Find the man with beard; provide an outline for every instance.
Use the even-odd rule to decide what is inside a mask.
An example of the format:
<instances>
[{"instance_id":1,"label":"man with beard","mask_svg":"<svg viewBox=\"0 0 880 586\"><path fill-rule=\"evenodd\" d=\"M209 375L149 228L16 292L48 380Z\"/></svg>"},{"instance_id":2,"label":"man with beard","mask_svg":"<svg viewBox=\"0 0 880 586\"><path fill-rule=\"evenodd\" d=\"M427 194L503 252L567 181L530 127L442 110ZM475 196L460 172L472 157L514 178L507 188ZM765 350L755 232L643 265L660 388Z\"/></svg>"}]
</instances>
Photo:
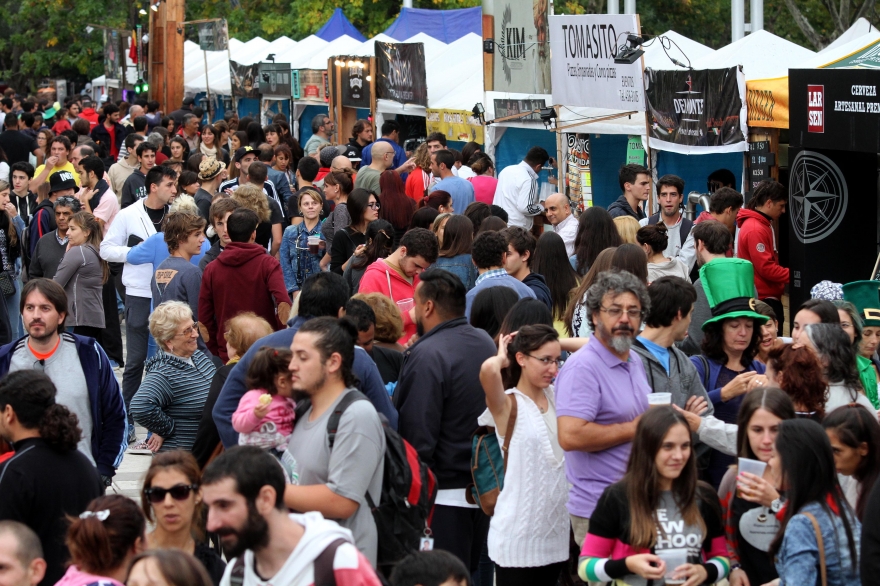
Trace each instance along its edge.
<instances>
[{"instance_id":1,"label":"man with beard","mask_svg":"<svg viewBox=\"0 0 880 586\"><path fill-rule=\"evenodd\" d=\"M63 287L48 279L37 278L28 281L22 289L20 311L28 335L0 348L0 380L9 373L21 370L36 370L45 373L58 388L56 401L77 416L82 435L77 447L98 469L105 486L109 486L125 450L125 410L119 387L109 360L100 345L93 338L62 332L68 309L68 300Z\"/></svg>"},{"instance_id":2,"label":"man with beard","mask_svg":"<svg viewBox=\"0 0 880 586\"><path fill-rule=\"evenodd\" d=\"M220 584L226 586L235 583L242 586L256 586L269 583L287 586L307 586L332 583L359 586L378 586L380 582L367 560L354 546L351 533L318 513L288 514L284 501L285 477L275 458L260 448L240 446L223 453L206 467L202 480L203 497L208 509L207 530L218 534L225 554L230 561Z\"/></svg>"},{"instance_id":3,"label":"man with beard","mask_svg":"<svg viewBox=\"0 0 880 586\"><path fill-rule=\"evenodd\" d=\"M622 478L627 466L631 445L640 416L648 407L647 395L652 392L645 375L642 359L630 350L650 302L646 287L636 276L624 271L602 272L587 293L588 317L594 336L592 341L569 358L559 373L556 383L559 444L566 452L565 462L567 479L571 485L568 508L576 541L580 547L588 530L590 517L605 488Z\"/></svg>"},{"instance_id":4,"label":"man with beard","mask_svg":"<svg viewBox=\"0 0 880 586\"><path fill-rule=\"evenodd\" d=\"M356 546L375 568L377 563L378 531L371 510L371 503L380 503L384 468L385 436L376 410L367 398L354 387L353 365L357 335L356 327L346 319L340 320L330 317L320 317L308 321L300 327L291 344L292 358L289 366L293 391L306 397L311 404L302 415L301 423L295 427L281 461L293 483L285 487L284 504L290 509L300 511L316 511L351 530ZM339 418L336 425L329 421L332 415Z\"/></svg>"},{"instance_id":5,"label":"man with beard","mask_svg":"<svg viewBox=\"0 0 880 586\"><path fill-rule=\"evenodd\" d=\"M466 290L458 276L441 269L432 269L421 273L415 292L415 321L419 339L408 351L395 393L395 399L400 414L399 427L400 435L410 442L426 465L436 474L439 488L431 527L435 542L433 547L455 554L473 574L476 569L487 538L489 519L477 506L466 502L466 488L472 481L470 470L471 442L477 419L487 407L479 378L483 362L498 352L488 333L470 326L465 317Z\"/></svg>"}]
</instances>

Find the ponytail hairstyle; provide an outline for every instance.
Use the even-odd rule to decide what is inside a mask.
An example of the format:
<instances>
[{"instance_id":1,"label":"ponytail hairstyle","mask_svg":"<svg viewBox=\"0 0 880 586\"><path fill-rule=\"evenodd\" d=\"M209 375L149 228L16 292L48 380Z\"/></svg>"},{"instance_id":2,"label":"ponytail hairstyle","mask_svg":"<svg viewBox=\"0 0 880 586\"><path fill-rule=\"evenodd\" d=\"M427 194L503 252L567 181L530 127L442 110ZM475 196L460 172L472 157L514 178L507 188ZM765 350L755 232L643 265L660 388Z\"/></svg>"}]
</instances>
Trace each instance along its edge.
<instances>
[{"instance_id":1,"label":"ponytail hairstyle","mask_svg":"<svg viewBox=\"0 0 880 586\"><path fill-rule=\"evenodd\" d=\"M509 388L516 386L519 382L522 372L522 368L516 360L516 355L520 353L528 355L534 352L547 343L558 341L559 335L553 327L543 324L527 325L520 328L508 348L508 356L510 364L505 377L505 385Z\"/></svg>"},{"instance_id":2,"label":"ponytail hairstyle","mask_svg":"<svg viewBox=\"0 0 880 586\"><path fill-rule=\"evenodd\" d=\"M71 451L75 449L82 436L77 417L64 406L56 403L56 387L48 376L35 370L21 370L9 374L0 381L0 410L4 410L7 405L11 405L21 425L27 429L38 429L42 439L54 449L60 451Z\"/></svg>"},{"instance_id":3,"label":"ponytail hairstyle","mask_svg":"<svg viewBox=\"0 0 880 586\"><path fill-rule=\"evenodd\" d=\"M870 413L864 406L853 403L833 410L821 423L827 432L833 431L841 443L851 448L859 449L863 443L867 446L868 452L862 459L853 476L860 484L859 496L856 506L856 514L859 519L863 519L869 496L880 472L880 424L875 416Z\"/></svg>"},{"instance_id":4,"label":"ponytail hairstyle","mask_svg":"<svg viewBox=\"0 0 880 586\"><path fill-rule=\"evenodd\" d=\"M85 511L77 517L68 517L70 523L65 542L70 552L71 562L84 572L104 577L120 567L139 540L145 541L145 518L136 502L128 497L114 494L99 497L90 502Z\"/></svg>"},{"instance_id":5,"label":"ponytail hairstyle","mask_svg":"<svg viewBox=\"0 0 880 586\"><path fill-rule=\"evenodd\" d=\"M354 188L354 172L348 168L347 168L336 171L332 171L325 176L324 180L325 184L339 187L341 193L347 196L351 194Z\"/></svg>"},{"instance_id":6,"label":"ponytail hairstyle","mask_svg":"<svg viewBox=\"0 0 880 586\"><path fill-rule=\"evenodd\" d=\"M449 207L452 201L452 196L448 192L441 190L435 190L422 199L418 206L420 208L425 207L429 207L439 211L440 206L444 206Z\"/></svg>"},{"instance_id":7,"label":"ponytail hairstyle","mask_svg":"<svg viewBox=\"0 0 880 586\"><path fill-rule=\"evenodd\" d=\"M275 386L276 375L288 373L288 367L292 358L292 352L287 348L276 348L267 346L259 349L255 355L248 368L245 382L248 389L264 390L273 396L277 394L277 390Z\"/></svg>"},{"instance_id":8,"label":"ponytail hairstyle","mask_svg":"<svg viewBox=\"0 0 880 586\"><path fill-rule=\"evenodd\" d=\"M391 223L383 219L377 219L370 223L367 227L365 234L367 241L364 251L364 254L351 265L353 269L359 270L364 269L380 258L387 258L393 251L394 229Z\"/></svg>"},{"instance_id":9,"label":"ponytail hairstyle","mask_svg":"<svg viewBox=\"0 0 880 586\"><path fill-rule=\"evenodd\" d=\"M86 239L86 244L90 245L98 255L98 258L102 268L102 283L106 283L109 277L109 264L99 255L103 236L103 231L98 221L92 213L81 211L73 215L70 221L76 224L80 229L89 233Z\"/></svg>"}]
</instances>

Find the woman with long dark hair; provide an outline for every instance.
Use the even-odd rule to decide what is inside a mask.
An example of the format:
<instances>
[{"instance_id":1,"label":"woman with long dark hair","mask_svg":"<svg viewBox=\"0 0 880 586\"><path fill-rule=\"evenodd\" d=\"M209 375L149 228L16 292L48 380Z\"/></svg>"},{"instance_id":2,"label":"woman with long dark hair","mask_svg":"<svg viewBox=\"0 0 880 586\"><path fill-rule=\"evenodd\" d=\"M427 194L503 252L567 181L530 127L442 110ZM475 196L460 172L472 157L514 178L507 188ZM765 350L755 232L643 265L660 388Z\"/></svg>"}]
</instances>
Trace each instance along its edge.
<instances>
[{"instance_id":1,"label":"woman with long dark hair","mask_svg":"<svg viewBox=\"0 0 880 586\"><path fill-rule=\"evenodd\" d=\"M785 490L786 500L784 510L780 511L781 527L770 547L770 554L774 556L780 584L808 585L819 584L837 585L860 584L859 559L861 525L842 493L837 477L832 449L827 434L817 422L805 419L794 419L781 422L775 443L775 451L768 465L780 471L779 487Z\"/></svg>"},{"instance_id":2,"label":"woman with long dark hair","mask_svg":"<svg viewBox=\"0 0 880 586\"><path fill-rule=\"evenodd\" d=\"M648 284L648 269L647 260L643 251L638 245L634 244L625 243L617 247L612 258L612 267L631 273L646 285Z\"/></svg>"},{"instance_id":3,"label":"woman with long dark hair","mask_svg":"<svg viewBox=\"0 0 880 586\"><path fill-rule=\"evenodd\" d=\"M230 157L228 152L223 149L218 139L221 137L221 132L214 126L209 124L202 127L200 134L200 138L199 151L207 157L211 157L222 162L227 166L230 162Z\"/></svg>"},{"instance_id":4,"label":"woman with long dark hair","mask_svg":"<svg viewBox=\"0 0 880 586\"><path fill-rule=\"evenodd\" d=\"M762 586L778 577L769 552L770 539L779 525L772 508L777 508L782 502L773 503L781 497L775 487L780 471L767 466L762 478L747 474L740 475L737 466L731 466L724 475L718 490L727 529L727 548L730 555L731 569L730 586ZM780 422L795 418L794 405L786 393L778 388L759 388L749 392L742 402L737 419L737 453L739 457L769 463L773 454L773 448Z\"/></svg>"},{"instance_id":5,"label":"woman with long dark hair","mask_svg":"<svg viewBox=\"0 0 880 586\"><path fill-rule=\"evenodd\" d=\"M363 189L354 188L348 198L347 207L351 219L349 225L341 230L337 230L334 235L332 247L330 251L330 270L342 275L357 247L366 245L366 233L367 226L378 218L378 213L381 206L377 196Z\"/></svg>"},{"instance_id":6,"label":"woman with long dark hair","mask_svg":"<svg viewBox=\"0 0 880 586\"><path fill-rule=\"evenodd\" d=\"M335 234L350 224L351 220L347 206L348 198L352 191L354 182L352 169L344 169L339 171L332 171L325 176L324 194L327 200L334 202L334 208L324 221L321 229L326 245L326 256L322 261L322 266L329 264L329 256Z\"/></svg>"},{"instance_id":7,"label":"woman with long dark hair","mask_svg":"<svg viewBox=\"0 0 880 586\"><path fill-rule=\"evenodd\" d=\"M466 216L453 214L446 220L440 240L439 257L432 267L444 269L458 276L469 292L474 287L477 276L477 272L471 258L471 252L473 244L473 224Z\"/></svg>"},{"instance_id":8,"label":"woman with long dark hair","mask_svg":"<svg viewBox=\"0 0 880 586\"><path fill-rule=\"evenodd\" d=\"M564 325L569 336L580 338L590 338L592 334L587 315L586 298L588 288L594 284L600 273L611 269L616 247L611 247L602 251L597 255L588 272L583 277L578 286L570 295L570 299L563 320Z\"/></svg>"},{"instance_id":9,"label":"woman with long dark hair","mask_svg":"<svg viewBox=\"0 0 880 586\"><path fill-rule=\"evenodd\" d=\"M580 275L585 275L600 252L610 247L620 247L623 243L611 217L605 209L598 207L589 207L578 217L578 228L574 245L576 254L570 259L573 267Z\"/></svg>"},{"instance_id":10,"label":"woman with long dark hair","mask_svg":"<svg viewBox=\"0 0 880 586\"><path fill-rule=\"evenodd\" d=\"M349 289L353 294L358 292L360 281L367 267L380 258L387 258L395 249L393 242L393 226L386 220L379 219L370 223L366 230L366 246L357 249L343 272L343 276L349 284Z\"/></svg>"},{"instance_id":11,"label":"woman with long dark hair","mask_svg":"<svg viewBox=\"0 0 880 586\"><path fill-rule=\"evenodd\" d=\"M421 200L418 206L419 208L428 207L432 208L438 211L438 213L455 213L453 206L452 196L448 192L440 190L434 190Z\"/></svg>"},{"instance_id":12,"label":"woman with long dark hair","mask_svg":"<svg viewBox=\"0 0 880 586\"><path fill-rule=\"evenodd\" d=\"M247 142L254 150L258 149L260 145L266 142L266 136L260 123L256 121L253 121L248 124L245 130L247 135Z\"/></svg>"},{"instance_id":13,"label":"woman with long dark hair","mask_svg":"<svg viewBox=\"0 0 880 586\"><path fill-rule=\"evenodd\" d=\"M170 161L185 164L190 156L190 149L186 140L182 136L176 135L169 140L169 147L171 154Z\"/></svg>"},{"instance_id":14,"label":"woman with long dark hair","mask_svg":"<svg viewBox=\"0 0 880 586\"><path fill-rule=\"evenodd\" d=\"M644 580L659 580L673 576L690 584L716 583L727 576L729 565L718 498L713 491L698 483L696 460L687 421L670 406L652 407L640 417L630 453L627 471L622 480L606 488L592 515L579 562L579 577L585 581L644 585ZM676 567L667 567L664 557L665 550L686 548L686 562Z\"/></svg>"},{"instance_id":15,"label":"woman with long dark hair","mask_svg":"<svg viewBox=\"0 0 880 586\"><path fill-rule=\"evenodd\" d=\"M392 170L387 170L381 174L379 179L381 207L379 211L379 218L390 222L394 231L394 245L395 249L399 244L400 239L408 229L415 211L415 203L405 194L403 182L397 172Z\"/></svg>"},{"instance_id":16,"label":"woman with long dark hair","mask_svg":"<svg viewBox=\"0 0 880 586\"><path fill-rule=\"evenodd\" d=\"M472 304L469 323L475 328L484 330L497 343L501 326L507 314L519 300L517 292L509 287L491 287L480 292L476 295Z\"/></svg>"},{"instance_id":17,"label":"woman with long dark hair","mask_svg":"<svg viewBox=\"0 0 880 586\"><path fill-rule=\"evenodd\" d=\"M804 346L815 352L824 370L825 378L828 383L827 399L825 405L825 413L829 414L835 409L851 403L857 403L876 414L876 410L864 393L856 364L855 353L846 334L838 324L822 323L813 323L804 327L804 331L799 340L799 344Z\"/></svg>"},{"instance_id":18,"label":"woman with long dark hair","mask_svg":"<svg viewBox=\"0 0 880 586\"><path fill-rule=\"evenodd\" d=\"M789 344L785 344L771 351L767 360L765 373L769 383L785 391L794 403L796 416L811 418L819 422L825 417L825 405L827 398L827 384L825 380L822 367L815 353L804 347L796 348Z\"/></svg>"},{"instance_id":19,"label":"woman with long dark hair","mask_svg":"<svg viewBox=\"0 0 880 586\"><path fill-rule=\"evenodd\" d=\"M846 332L852 342L862 387L872 404L876 408L880 407L880 398L878 398L877 371L869 357L863 356L860 352L863 339L863 322L859 310L852 302L845 300L836 300L832 302L837 308L842 329ZM875 281L874 288L875 297L877 295L877 288L880 284Z\"/></svg>"},{"instance_id":20,"label":"woman with long dark hair","mask_svg":"<svg viewBox=\"0 0 880 586\"><path fill-rule=\"evenodd\" d=\"M419 209L414 214L409 229L411 230L415 228L423 228L431 230L435 220L440 214L436 209L429 207L424 207Z\"/></svg>"},{"instance_id":21,"label":"woman with long dark hair","mask_svg":"<svg viewBox=\"0 0 880 586\"><path fill-rule=\"evenodd\" d=\"M101 258L99 252L104 233L97 219L91 213L80 211L73 215L69 222L67 235L69 243L68 248L53 278L67 292L69 316L65 321L68 326L73 325L73 333L94 338L100 343L105 325L102 290L109 277L109 267L107 262Z\"/></svg>"},{"instance_id":22,"label":"woman with long dark hair","mask_svg":"<svg viewBox=\"0 0 880 586\"><path fill-rule=\"evenodd\" d=\"M215 549L208 545L205 539L204 526L206 512L200 493L201 471L194 457L188 452L179 450L158 454L152 458L141 488L141 505L145 518L156 526L147 536L148 549L174 549L195 556L204 567L215 585L219 584L226 566Z\"/></svg>"},{"instance_id":23,"label":"woman with long dark hair","mask_svg":"<svg viewBox=\"0 0 880 586\"><path fill-rule=\"evenodd\" d=\"M12 339L17 339L23 334L21 325L19 304L22 283L19 278L19 269L16 263L17 259L22 256L21 235L25 233L26 228L17 208L10 200L11 188L9 183L0 181L0 271L5 275L0 277L5 279L11 291L4 292L0 298L6 305L10 324L12 329L11 334Z\"/></svg>"},{"instance_id":24,"label":"woman with long dark hair","mask_svg":"<svg viewBox=\"0 0 880 586\"><path fill-rule=\"evenodd\" d=\"M565 331L563 321L566 311L570 294L578 286L578 275L567 260L564 242L559 234L552 232L545 232L539 238L533 255L530 261L530 270L543 276L551 293L552 309L556 328L560 335Z\"/></svg>"},{"instance_id":25,"label":"woman with long dark hair","mask_svg":"<svg viewBox=\"0 0 880 586\"><path fill-rule=\"evenodd\" d=\"M860 405L850 404L837 409L821 422L828 436L834 456L835 465L843 491L850 506L854 509L859 520L863 522L868 499L880 473L880 424L875 416Z\"/></svg>"},{"instance_id":26,"label":"woman with long dark hair","mask_svg":"<svg viewBox=\"0 0 880 586\"><path fill-rule=\"evenodd\" d=\"M481 367L480 377L488 408L478 419L478 424L494 426L500 438L510 434L506 462L504 489L499 495L489 528L488 555L496 565L496 583L500 586L525 584L555 586L568 557L569 519L565 505L568 499L564 467L564 454L558 440L553 382L559 367L561 350L556 331L548 325L529 325L501 338L497 355L486 360ZM502 374L504 370L515 385L506 390ZM515 413L515 426L510 427L510 417Z\"/></svg>"},{"instance_id":27,"label":"woman with long dark hair","mask_svg":"<svg viewBox=\"0 0 880 586\"><path fill-rule=\"evenodd\" d=\"M840 324L840 317L836 307L829 301L822 299L817 299L813 298L808 300L803 303L795 314L791 331L792 343L796 345L802 344L801 338L807 325L820 323L829 324Z\"/></svg>"},{"instance_id":28,"label":"woman with long dark hair","mask_svg":"<svg viewBox=\"0 0 880 586\"><path fill-rule=\"evenodd\" d=\"M471 162L476 160L478 156L483 154L481 151L481 147L478 142L470 141L465 144L461 151L461 158L462 164L458 171L458 175L460 178L468 180L476 176L476 174L470 167Z\"/></svg>"}]
</instances>

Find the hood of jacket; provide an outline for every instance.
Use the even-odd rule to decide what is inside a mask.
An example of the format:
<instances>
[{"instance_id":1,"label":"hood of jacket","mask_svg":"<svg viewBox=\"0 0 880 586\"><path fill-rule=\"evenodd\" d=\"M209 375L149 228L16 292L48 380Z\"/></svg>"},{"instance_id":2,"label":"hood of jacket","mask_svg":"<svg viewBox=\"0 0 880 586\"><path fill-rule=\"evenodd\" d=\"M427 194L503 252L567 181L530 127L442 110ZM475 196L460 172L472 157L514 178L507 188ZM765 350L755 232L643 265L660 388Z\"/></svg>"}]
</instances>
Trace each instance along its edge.
<instances>
[{"instance_id":1,"label":"hood of jacket","mask_svg":"<svg viewBox=\"0 0 880 586\"><path fill-rule=\"evenodd\" d=\"M407 280L387 264L384 259L377 259L365 269L364 278L368 274L372 274L374 278L381 277L382 281L387 283L388 278L390 277L391 284L394 301L398 301L403 298L397 295L397 291L408 291L407 296L412 298L412 293L418 283L418 276L414 277L412 283ZM383 289L382 293L388 295Z\"/></svg>"},{"instance_id":2,"label":"hood of jacket","mask_svg":"<svg viewBox=\"0 0 880 586\"><path fill-rule=\"evenodd\" d=\"M241 243L231 242L217 258L217 261L226 266L235 267L239 267L251 261L256 258L267 255L266 249L260 245L255 243Z\"/></svg>"},{"instance_id":3,"label":"hood of jacket","mask_svg":"<svg viewBox=\"0 0 880 586\"><path fill-rule=\"evenodd\" d=\"M607 211L610 213L615 210L621 210L628 215L637 219L641 217L638 209L634 210L626 199L625 195L621 194L613 203L608 206Z\"/></svg>"},{"instance_id":4,"label":"hood of jacket","mask_svg":"<svg viewBox=\"0 0 880 586\"><path fill-rule=\"evenodd\" d=\"M170 369L185 370L193 367L188 362L179 357L161 350L159 350L154 356L145 362L145 373L160 370L168 370ZM192 357L193 363L198 365L202 361L204 355L198 351Z\"/></svg>"},{"instance_id":5,"label":"hood of jacket","mask_svg":"<svg viewBox=\"0 0 880 586\"><path fill-rule=\"evenodd\" d=\"M741 229L745 221L749 219L753 219L757 220L762 224L769 227L771 225L771 221L764 215L759 212L749 209L741 208L737 215L736 223Z\"/></svg>"}]
</instances>

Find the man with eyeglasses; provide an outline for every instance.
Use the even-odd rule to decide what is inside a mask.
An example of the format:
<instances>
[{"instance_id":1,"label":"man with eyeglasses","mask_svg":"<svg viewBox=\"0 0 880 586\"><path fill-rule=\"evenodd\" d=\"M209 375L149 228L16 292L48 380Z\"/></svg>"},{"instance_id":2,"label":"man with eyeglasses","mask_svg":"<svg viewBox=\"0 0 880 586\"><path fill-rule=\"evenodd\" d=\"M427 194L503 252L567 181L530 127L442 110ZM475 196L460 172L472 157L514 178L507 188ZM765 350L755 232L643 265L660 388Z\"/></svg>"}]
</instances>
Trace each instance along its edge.
<instances>
[{"instance_id":1,"label":"man with eyeglasses","mask_svg":"<svg viewBox=\"0 0 880 586\"><path fill-rule=\"evenodd\" d=\"M68 312L68 298L63 288L52 280L35 277L26 283L22 290L20 308L27 335L0 348L0 380L9 373L24 370L35 370L45 373L57 387L56 401L76 415L82 435L77 447L97 468L105 486L109 486L125 450L125 409L117 380L108 358L99 344L92 338L70 333L62 333Z\"/></svg>"},{"instance_id":2,"label":"man with eyeglasses","mask_svg":"<svg viewBox=\"0 0 880 586\"><path fill-rule=\"evenodd\" d=\"M556 379L558 431L560 445L566 452L565 462L567 478L571 486L567 508L570 513L575 540L581 547L589 527L589 520L604 489L621 479L626 469L632 442L640 416L648 407L647 395L653 392L647 381L642 360L638 354L630 351L640 327L642 317L651 307L646 285L632 274L624 271L601 272L596 282L588 291L586 303L593 339L565 362Z\"/></svg>"},{"instance_id":3,"label":"man with eyeglasses","mask_svg":"<svg viewBox=\"0 0 880 586\"><path fill-rule=\"evenodd\" d=\"M68 240L67 233L69 222L73 215L81 210L81 202L71 195L65 195L57 198L54 205L54 209L56 229L41 237L36 244L31 259L28 273L31 278L46 278L50 279L54 277L68 247Z\"/></svg>"},{"instance_id":4,"label":"man with eyeglasses","mask_svg":"<svg viewBox=\"0 0 880 586\"><path fill-rule=\"evenodd\" d=\"M380 194L380 178L381 174L392 166L395 152L391 144L384 141L378 141L372 144L371 151L372 159L369 166L360 168L354 183L354 188L360 188L377 195Z\"/></svg>"},{"instance_id":5,"label":"man with eyeglasses","mask_svg":"<svg viewBox=\"0 0 880 586\"><path fill-rule=\"evenodd\" d=\"M42 201L37 205L28 228L28 245L29 249L28 258L34 259L36 246L41 238L57 229L54 206L56 201L62 197L67 197L76 201L75 194L78 189L73 173L66 171L61 171L50 176L49 181L50 185L48 198Z\"/></svg>"}]
</instances>

